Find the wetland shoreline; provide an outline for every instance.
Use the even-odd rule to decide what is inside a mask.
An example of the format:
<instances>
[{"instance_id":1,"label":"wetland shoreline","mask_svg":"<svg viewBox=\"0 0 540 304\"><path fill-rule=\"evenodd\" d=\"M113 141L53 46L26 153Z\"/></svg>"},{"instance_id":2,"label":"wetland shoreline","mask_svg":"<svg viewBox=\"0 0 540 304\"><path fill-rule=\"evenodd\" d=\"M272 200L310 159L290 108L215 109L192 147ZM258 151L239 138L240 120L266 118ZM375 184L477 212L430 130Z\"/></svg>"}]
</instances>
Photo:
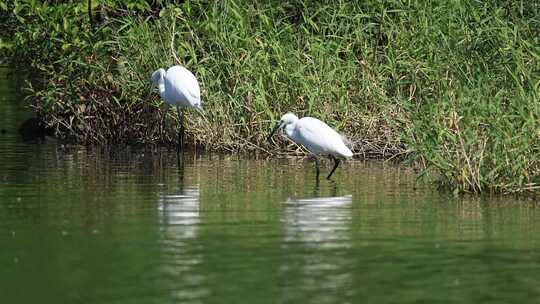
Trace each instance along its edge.
<instances>
[{"instance_id":1,"label":"wetland shoreline","mask_svg":"<svg viewBox=\"0 0 540 304\"><path fill-rule=\"evenodd\" d=\"M270 144L264 140L271 127L283 112L291 111L300 116L315 116L349 136L357 157L406 160L414 163L444 186L462 192L537 192L540 185L540 85L539 4L504 1L497 3L395 3L391 1L342 2L338 4L297 2L279 4L238 1L150 5L146 1L130 0L120 4L113 2L93 3L89 22L87 2L54 4L20 0L0 8L2 25L1 56L9 59L12 68L29 65L35 80L25 86L28 103L36 114L62 140L89 145L174 145L176 138L176 113L160 103L158 93L151 91L149 76L156 68L182 64L194 72L201 84L205 116L187 114L186 143L207 149L225 151L294 152L298 148L283 139Z\"/></svg>"}]
</instances>

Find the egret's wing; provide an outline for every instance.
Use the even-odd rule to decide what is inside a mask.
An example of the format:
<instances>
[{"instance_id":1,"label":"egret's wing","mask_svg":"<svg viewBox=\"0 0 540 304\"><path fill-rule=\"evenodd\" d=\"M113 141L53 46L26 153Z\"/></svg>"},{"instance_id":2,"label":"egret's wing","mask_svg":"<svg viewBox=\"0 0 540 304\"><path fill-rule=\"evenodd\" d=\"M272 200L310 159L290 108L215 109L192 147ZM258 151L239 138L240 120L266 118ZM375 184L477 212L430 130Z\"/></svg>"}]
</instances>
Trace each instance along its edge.
<instances>
[{"instance_id":1,"label":"egret's wing","mask_svg":"<svg viewBox=\"0 0 540 304\"><path fill-rule=\"evenodd\" d=\"M349 140L345 134L342 134L340 133L341 138L346 147L350 149L353 149L353 144L351 140Z\"/></svg>"},{"instance_id":2,"label":"egret's wing","mask_svg":"<svg viewBox=\"0 0 540 304\"><path fill-rule=\"evenodd\" d=\"M330 148L331 136L336 132L323 122L317 119L309 117L305 117L300 119L298 123L298 131L300 138L301 143L311 150L317 153L323 152L327 152Z\"/></svg>"},{"instance_id":3,"label":"egret's wing","mask_svg":"<svg viewBox=\"0 0 540 304\"><path fill-rule=\"evenodd\" d=\"M298 131L303 145L304 145L309 149L316 153L325 153L347 155L351 153L342 140L342 136L325 123L317 119L309 117L304 117L298 121Z\"/></svg>"},{"instance_id":4,"label":"egret's wing","mask_svg":"<svg viewBox=\"0 0 540 304\"><path fill-rule=\"evenodd\" d=\"M192 106L195 106L200 103L200 88L197 80L193 74L188 70L181 66L174 66L169 68L167 72L167 79L170 83L174 94L183 95Z\"/></svg>"}]
</instances>

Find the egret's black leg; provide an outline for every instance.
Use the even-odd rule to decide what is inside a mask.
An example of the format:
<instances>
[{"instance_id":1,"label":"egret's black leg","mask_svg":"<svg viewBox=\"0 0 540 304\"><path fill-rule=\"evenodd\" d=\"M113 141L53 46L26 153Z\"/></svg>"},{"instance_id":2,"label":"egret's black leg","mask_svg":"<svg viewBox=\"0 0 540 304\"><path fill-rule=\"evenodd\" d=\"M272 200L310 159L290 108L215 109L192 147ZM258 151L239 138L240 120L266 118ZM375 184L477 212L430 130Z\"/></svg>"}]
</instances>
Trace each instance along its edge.
<instances>
[{"instance_id":1,"label":"egret's black leg","mask_svg":"<svg viewBox=\"0 0 540 304\"><path fill-rule=\"evenodd\" d=\"M183 146L184 132L183 112L179 106L176 106L177 110L179 122L178 141L178 151L183 150Z\"/></svg>"},{"instance_id":2,"label":"egret's black leg","mask_svg":"<svg viewBox=\"0 0 540 304\"><path fill-rule=\"evenodd\" d=\"M330 173L327 177L328 181L332 175L339 165L340 161L340 159L333 156L330 157L333 158L335 163L333 168Z\"/></svg>"},{"instance_id":3,"label":"egret's black leg","mask_svg":"<svg viewBox=\"0 0 540 304\"><path fill-rule=\"evenodd\" d=\"M177 165L179 177L179 181L181 185L180 184L182 190L183 189L184 173L184 163L183 156L184 158L184 153L178 153L177 156Z\"/></svg>"},{"instance_id":4,"label":"egret's black leg","mask_svg":"<svg viewBox=\"0 0 540 304\"><path fill-rule=\"evenodd\" d=\"M316 179L315 187L314 188L313 197L320 197L320 180L318 179Z\"/></svg>"},{"instance_id":5,"label":"egret's black leg","mask_svg":"<svg viewBox=\"0 0 540 304\"><path fill-rule=\"evenodd\" d=\"M320 166L320 160L315 155L315 159L316 173L316 179L317 183L319 182Z\"/></svg>"},{"instance_id":6,"label":"egret's black leg","mask_svg":"<svg viewBox=\"0 0 540 304\"><path fill-rule=\"evenodd\" d=\"M336 197L337 195L337 183L335 181L331 180L329 180L329 187L330 193L329 193L331 197Z\"/></svg>"}]
</instances>

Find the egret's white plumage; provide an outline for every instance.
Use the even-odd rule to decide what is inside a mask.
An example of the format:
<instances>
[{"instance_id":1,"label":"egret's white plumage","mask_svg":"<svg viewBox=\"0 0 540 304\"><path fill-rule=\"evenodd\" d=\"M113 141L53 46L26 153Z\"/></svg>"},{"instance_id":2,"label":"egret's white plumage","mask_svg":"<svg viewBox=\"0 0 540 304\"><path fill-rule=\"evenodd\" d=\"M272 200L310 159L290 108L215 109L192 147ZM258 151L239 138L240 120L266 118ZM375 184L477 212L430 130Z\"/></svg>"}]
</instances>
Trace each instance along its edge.
<instances>
[{"instance_id":1,"label":"egret's white plumage","mask_svg":"<svg viewBox=\"0 0 540 304\"><path fill-rule=\"evenodd\" d=\"M353 156L352 152L347 146L342 136L325 123L315 118L309 117L305 117L300 119L292 113L287 113L282 116L279 125L271 132L270 137L278 128L283 128L287 136L296 143L302 145L308 150L316 156L317 178L319 174L319 162L317 156L322 155L327 155L331 157L335 160L335 165L331 172L327 178L329 179L339 164L339 158L349 158Z\"/></svg>"},{"instance_id":2,"label":"egret's white plumage","mask_svg":"<svg viewBox=\"0 0 540 304\"><path fill-rule=\"evenodd\" d=\"M151 77L154 86L158 88L161 98L167 103L176 106L191 107L202 110L202 105L200 97L200 88L197 80L193 74L184 67L176 65L170 68L166 71L161 68L153 72Z\"/></svg>"},{"instance_id":3,"label":"egret's white plumage","mask_svg":"<svg viewBox=\"0 0 540 304\"><path fill-rule=\"evenodd\" d=\"M179 147L181 148L183 144L183 135L184 131L183 120L183 112L181 107L193 108L199 111L202 111L202 103L200 97L200 88L196 77L187 69L181 66L176 65L176 66L171 67L166 71L162 68L159 69L153 72L151 76L153 86L158 88L161 98L167 103L177 107L180 128L179 133Z\"/></svg>"}]
</instances>

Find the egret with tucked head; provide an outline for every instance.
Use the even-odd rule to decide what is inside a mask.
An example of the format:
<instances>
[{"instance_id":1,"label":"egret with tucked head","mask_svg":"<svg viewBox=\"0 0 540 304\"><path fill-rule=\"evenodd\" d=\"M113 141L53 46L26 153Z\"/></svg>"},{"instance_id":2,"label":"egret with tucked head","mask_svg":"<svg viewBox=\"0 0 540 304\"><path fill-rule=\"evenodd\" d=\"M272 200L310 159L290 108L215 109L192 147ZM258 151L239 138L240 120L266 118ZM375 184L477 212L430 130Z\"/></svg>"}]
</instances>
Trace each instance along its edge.
<instances>
[{"instance_id":1,"label":"egret with tucked head","mask_svg":"<svg viewBox=\"0 0 540 304\"><path fill-rule=\"evenodd\" d=\"M180 149L182 149L184 136L183 107L193 108L199 111L202 111L202 103L200 97L200 89L196 78L190 71L183 67L177 65L170 68L166 71L162 68L159 69L153 72L151 76L153 86L158 88L161 98L167 103L177 108L179 123L178 140Z\"/></svg>"},{"instance_id":2,"label":"egret with tucked head","mask_svg":"<svg viewBox=\"0 0 540 304\"><path fill-rule=\"evenodd\" d=\"M338 166L341 158L351 158L353 155L352 151L348 148L343 137L325 123L315 118L309 117L305 117L300 119L292 113L286 113L281 118L280 122L272 131L268 138L268 141L274 133L279 129L284 129L287 136L296 143L302 145L315 156L316 170L316 178L319 179L320 167L319 155L329 155L334 161L334 166L327 178L330 178Z\"/></svg>"}]
</instances>

